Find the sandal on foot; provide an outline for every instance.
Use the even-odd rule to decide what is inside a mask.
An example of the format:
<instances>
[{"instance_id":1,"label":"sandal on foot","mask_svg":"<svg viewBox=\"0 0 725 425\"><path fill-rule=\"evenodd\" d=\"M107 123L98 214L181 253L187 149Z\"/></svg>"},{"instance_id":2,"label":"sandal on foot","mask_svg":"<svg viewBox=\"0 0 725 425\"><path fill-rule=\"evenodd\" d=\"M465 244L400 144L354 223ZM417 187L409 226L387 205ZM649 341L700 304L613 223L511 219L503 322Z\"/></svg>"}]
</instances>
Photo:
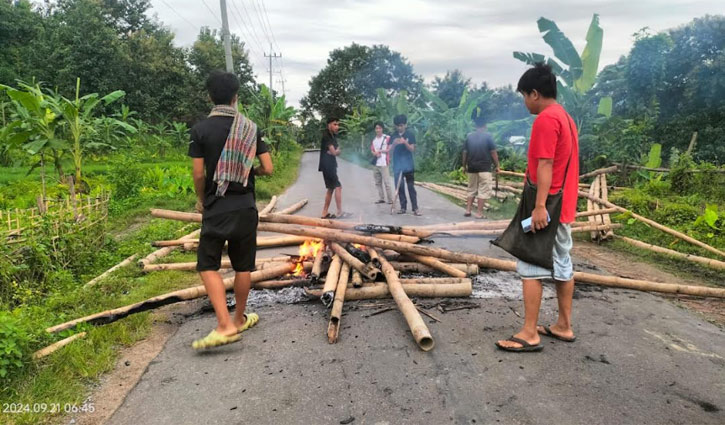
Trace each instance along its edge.
<instances>
[{"instance_id":1,"label":"sandal on foot","mask_svg":"<svg viewBox=\"0 0 725 425\"><path fill-rule=\"evenodd\" d=\"M564 337L553 333L550 328L549 326L541 326L537 327L537 332L541 335L549 337L560 340L566 342L573 342L576 340L576 336L574 336L570 338Z\"/></svg>"},{"instance_id":2,"label":"sandal on foot","mask_svg":"<svg viewBox=\"0 0 725 425\"><path fill-rule=\"evenodd\" d=\"M241 335L237 334L229 336L222 335L215 330L212 330L206 337L196 340L192 344L192 348L196 349L196 350L209 348L216 347L232 343L241 340Z\"/></svg>"},{"instance_id":3,"label":"sandal on foot","mask_svg":"<svg viewBox=\"0 0 725 425\"><path fill-rule=\"evenodd\" d=\"M242 325L238 328L238 332L240 333L255 326L259 321L260 319L258 314L256 313L250 313L244 315L245 319L245 321L243 325Z\"/></svg>"},{"instance_id":4,"label":"sandal on foot","mask_svg":"<svg viewBox=\"0 0 725 425\"><path fill-rule=\"evenodd\" d=\"M348 218L352 216L352 213L346 212L341 212L343 213L338 213L340 214L336 217L339 219L344 219Z\"/></svg>"},{"instance_id":5,"label":"sandal on foot","mask_svg":"<svg viewBox=\"0 0 725 425\"><path fill-rule=\"evenodd\" d=\"M422 213L418 210L414 210L413 213L413 215L418 216L422 216Z\"/></svg>"},{"instance_id":6,"label":"sandal on foot","mask_svg":"<svg viewBox=\"0 0 725 425\"><path fill-rule=\"evenodd\" d=\"M539 344L533 345L522 339L513 336L504 341L515 342L522 345L521 347L510 347L502 345L497 341L495 344L498 348L505 351L516 352L538 352L543 350L543 345Z\"/></svg>"},{"instance_id":7,"label":"sandal on foot","mask_svg":"<svg viewBox=\"0 0 725 425\"><path fill-rule=\"evenodd\" d=\"M469 212L465 212L464 215L464 217L471 217L472 214Z\"/></svg>"},{"instance_id":8,"label":"sandal on foot","mask_svg":"<svg viewBox=\"0 0 725 425\"><path fill-rule=\"evenodd\" d=\"M337 217L333 214L330 213L326 214L327 215L320 217L323 219L334 219Z\"/></svg>"},{"instance_id":9,"label":"sandal on foot","mask_svg":"<svg viewBox=\"0 0 725 425\"><path fill-rule=\"evenodd\" d=\"M384 200L379 200L374 203L376 204L383 204L387 202Z\"/></svg>"}]
</instances>

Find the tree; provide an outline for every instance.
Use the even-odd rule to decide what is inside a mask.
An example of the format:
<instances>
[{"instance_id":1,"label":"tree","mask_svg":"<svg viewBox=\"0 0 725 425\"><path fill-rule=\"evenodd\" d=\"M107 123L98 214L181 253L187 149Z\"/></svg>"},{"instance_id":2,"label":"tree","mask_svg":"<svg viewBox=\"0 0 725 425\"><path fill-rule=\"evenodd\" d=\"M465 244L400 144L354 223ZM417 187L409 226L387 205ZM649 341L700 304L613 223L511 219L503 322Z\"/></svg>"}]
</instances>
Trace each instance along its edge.
<instances>
[{"instance_id":1,"label":"tree","mask_svg":"<svg viewBox=\"0 0 725 425\"><path fill-rule=\"evenodd\" d=\"M352 112L353 108L363 103L372 106L377 96L377 89L382 88L388 96L405 90L414 96L418 93L422 79L415 74L411 65L400 53L391 50L385 45L364 46L354 43L352 45L332 51L325 67L311 79L309 92L301 101L302 108L315 112L323 117L332 116L342 117Z\"/></svg>"},{"instance_id":2,"label":"tree","mask_svg":"<svg viewBox=\"0 0 725 425\"><path fill-rule=\"evenodd\" d=\"M433 93L446 103L450 107L454 107L458 105L464 92L471 89L471 79L464 76L460 70L456 69L452 71L447 71L445 76L442 78L436 76L432 83Z\"/></svg>"},{"instance_id":3,"label":"tree","mask_svg":"<svg viewBox=\"0 0 725 425\"><path fill-rule=\"evenodd\" d=\"M665 65L666 56L672 45L669 35L665 33L654 35L649 34L646 28L634 34L635 42L627 60L626 75L627 86L630 108L641 109L649 108L658 103L658 96L665 90L664 83L666 74Z\"/></svg>"},{"instance_id":4,"label":"tree","mask_svg":"<svg viewBox=\"0 0 725 425\"><path fill-rule=\"evenodd\" d=\"M0 84L13 84L16 79L22 79L26 77L25 72L32 67L31 61L34 53L29 47L28 41L36 38L42 29L40 22L36 17L37 13L33 12L31 4L25 0L16 2L0 1L0 50Z\"/></svg>"}]
</instances>

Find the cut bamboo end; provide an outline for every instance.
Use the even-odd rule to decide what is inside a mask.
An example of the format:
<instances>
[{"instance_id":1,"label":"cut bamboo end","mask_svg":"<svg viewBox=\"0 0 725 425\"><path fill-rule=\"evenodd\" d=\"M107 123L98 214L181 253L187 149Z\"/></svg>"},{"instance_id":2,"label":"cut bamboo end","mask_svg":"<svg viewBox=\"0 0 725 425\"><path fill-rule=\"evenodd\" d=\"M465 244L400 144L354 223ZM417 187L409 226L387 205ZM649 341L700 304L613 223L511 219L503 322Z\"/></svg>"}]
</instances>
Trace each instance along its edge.
<instances>
[{"instance_id":1,"label":"cut bamboo end","mask_svg":"<svg viewBox=\"0 0 725 425\"><path fill-rule=\"evenodd\" d=\"M320 299L325 306L330 306L334 299L334 292L337 286L342 265L342 260L337 254L333 258L327 273L322 293Z\"/></svg>"},{"instance_id":2,"label":"cut bamboo end","mask_svg":"<svg viewBox=\"0 0 725 425\"><path fill-rule=\"evenodd\" d=\"M328 327L328 342L331 344L336 343L339 335L339 328L342 314L342 310L349 278L350 274L350 264L344 263L341 268L330 317L330 321Z\"/></svg>"},{"instance_id":3,"label":"cut bamboo end","mask_svg":"<svg viewBox=\"0 0 725 425\"><path fill-rule=\"evenodd\" d=\"M88 334L85 332L81 332L52 344L42 349L37 351L33 354L33 358L37 360L47 356L76 340L84 337Z\"/></svg>"}]
</instances>

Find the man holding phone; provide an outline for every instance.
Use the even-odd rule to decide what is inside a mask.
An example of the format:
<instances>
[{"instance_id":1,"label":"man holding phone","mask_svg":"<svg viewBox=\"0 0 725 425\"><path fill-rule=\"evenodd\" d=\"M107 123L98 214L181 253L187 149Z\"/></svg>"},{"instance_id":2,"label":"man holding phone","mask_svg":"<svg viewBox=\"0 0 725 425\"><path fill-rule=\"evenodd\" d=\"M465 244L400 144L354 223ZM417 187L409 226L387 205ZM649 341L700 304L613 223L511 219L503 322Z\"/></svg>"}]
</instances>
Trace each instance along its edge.
<instances>
[{"instance_id":1,"label":"man holding phone","mask_svg":"<svg viewBox=\"0 0 725 425\"><path fill-rule=\"evenodd\" d=\"M578 141L575 122L556 100L557 94L556 77L548 65L537 63L534 67L526 71L519 80L517 90L523 95L526 108L537 117L533 124L528 152L527 175L531 182L536 185L536 196L535 207L531 216L530 231L534 232L548 227L550 218L546 206L547 197L562 191L562 207L552 253L553 261L553 271L518 259L517 270L522 279L525 314L523 328L509 339L496 341L496 345L503 350L517 352L541 351L543 347L540 341L541 335L567 342L573 342L575 338L571 325L572 302L574 289L573 267L570 255L572 241L570 224L575 220L578 195L579 170ZM540 279L553 278L556 284L559 313L557 322L550 326L542 326L537 324L543 289Z\"/></svg>"}]
</instances>

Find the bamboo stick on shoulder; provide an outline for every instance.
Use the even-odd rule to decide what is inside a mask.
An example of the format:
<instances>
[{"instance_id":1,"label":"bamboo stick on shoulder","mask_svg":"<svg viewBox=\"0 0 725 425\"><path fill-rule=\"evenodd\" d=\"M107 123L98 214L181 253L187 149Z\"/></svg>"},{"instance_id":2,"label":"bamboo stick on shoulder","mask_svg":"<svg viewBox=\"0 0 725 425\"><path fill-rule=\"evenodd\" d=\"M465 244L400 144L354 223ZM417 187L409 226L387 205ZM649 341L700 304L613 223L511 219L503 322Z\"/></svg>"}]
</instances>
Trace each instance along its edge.
<instances>
[{"instance_id":1,"label":"bamboo stick on shoulder","mask_svg":"<svg viewBox=\"0 0 725 425\"><path fill-rule=\"evenodd\" d=\"M275 194L270 200L268 204L259 212L259 215L265 215L272 212L275 207L278 198Z\"/></svg>"},{"instance_id":2,"label":"bamboo stick on shoulder","mask_svg":"<svg viewBox=\"0 0 725 425\"><path fill-rule=\"evenodd\" d=\"M345 262L342 266L336 290L329 321L327 334L328 336L328 342L331 344L336 343L338 338L343 305L346 291L350 274L350 265Z\"/></svg>"},{"instance_id":3,"label":"bamboo stick on shoulder","mask_svg":"<svg viewBox=\"0 0 725 425\"><path fill-rule=\"evenodd\" d=\"M331 248L341 259L363 275L369 280L373 281L377 280L380 271L371 264L366 264L361 261L348 252L346 249L337 243L333 242L329 244Z\"/></svg>"},{"instance_id":4,"label":"bamboo stick on shoulder","mask_svg":"<svg viewBox=\"0 0 725 425\"><path fill-rule=\"evenodd\" d=\"M76 319L54 326L47 328L45 332L54 333L73 328L81 323L88 323L95 325L111 323L133 314L158 308L167 305L198 298L207 295L204 285L199 285L191 288L183 289L161 295L130 305L113 309ZM284 275L293 271L296 265L293 263L286 263L273 268L252 272L251 277L252 283L258 282L275 278ZM234 277L228 279L224 279L224 286L227 291L233 289L234 281Z\"/></svg>"},{"instance_id":5,"label":"bamboo stick on shoulder","mask_svg":"<svg viewBox=\"0 0 725 425\"><path fill-rule=\"evenodd\" d=\"M121 262L112 267L100 275L86 283L83 287L90 287L94 285L115 271L126 266L130 264L137 258L138 254L133 254Z\"/></svg>"},{"instance_id":6,"label":"bamboo stick on shoulder","mask_svg":"<svg viewBox=\"0 0 725 425\"><path fill-rule=\"evenodd\" d=\"M615 208L620 212L630 214L635 219L676 237L697 246L719 255L720 257L725 257L725 252L711 246L689 236L680 232L665 226L622 207L616 205L608 201L604 201L603 199L594 197L582 191L579 191L579 196L586 198L610 208Z\"/></svg>"},{"instance_id":7,"label":"bamboo stick on shoulder","mask_svg":"<svg viewBox=\"0 0 725 425\"><path fill-rule=\"evenodd\" d=\"M397 274L390 263L381 255L377 255L382 265L382 270L386 278L388 284L388 288L399 309L405 318L411 330L413 337L420 348L424 351L429 351L434 347L435 343L428 329L415 306L409 299L398 278Z\"/></svg>"}]
</instances>

